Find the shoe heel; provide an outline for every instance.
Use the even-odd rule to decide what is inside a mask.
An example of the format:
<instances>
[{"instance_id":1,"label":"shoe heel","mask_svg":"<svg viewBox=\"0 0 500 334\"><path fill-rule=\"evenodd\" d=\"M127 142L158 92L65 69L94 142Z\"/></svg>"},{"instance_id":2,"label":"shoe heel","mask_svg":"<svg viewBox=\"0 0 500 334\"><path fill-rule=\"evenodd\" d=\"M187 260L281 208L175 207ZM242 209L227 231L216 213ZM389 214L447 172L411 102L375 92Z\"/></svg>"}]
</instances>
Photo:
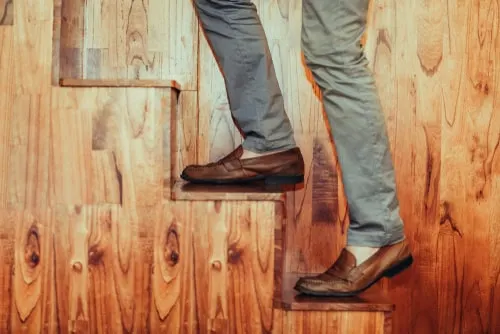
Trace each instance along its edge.
<instances>
[{"instance_id":1,"label":"shoe heel","mask_svg":"<svg viewBox=\"0 0 500 334\"><path fill-rule=\"evenodd\" d=\"M288 176L274 175L276 176L270 176L266 177L264 181L266 185L281 185L296 184L300 183L304 181L304 175Z\"/></svg>"},{"instance_id":2,"label":"shoe heel","mask_svg":"<svg viewBox=\"0 0 500 334\"><path fill-rule=\"evenodd\" d=\"M403 271L409 267L410 267L413 262L413 257L411 256L407 258L400 263L389 269L385 272L384 276L391 278L395 276Z\"/></svg>"}]
</instances>

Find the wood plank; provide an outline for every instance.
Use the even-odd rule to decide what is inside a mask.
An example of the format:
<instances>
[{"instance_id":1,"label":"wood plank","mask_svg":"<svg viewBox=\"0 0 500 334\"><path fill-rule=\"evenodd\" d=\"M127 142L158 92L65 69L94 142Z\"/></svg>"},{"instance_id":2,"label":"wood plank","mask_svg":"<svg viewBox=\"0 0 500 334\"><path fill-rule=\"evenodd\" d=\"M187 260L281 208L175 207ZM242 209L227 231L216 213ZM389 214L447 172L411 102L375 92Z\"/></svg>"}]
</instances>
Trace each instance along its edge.
<instances>
[{"instance_id":1,"label":"wood plank","mask_svg":"<svg viewBox=\"0 0 500 334\"><path fill-rule=\"evenodd\" d=\"M178 3L174 0L168 1L151 0L147 2L133 1L118 2L106 0L86 1L63 1L62 8L60 71L62 78L85 79L124 80L142 79L147 80L168 80L173 79L179 82L184 89L197 90L197 60L198 26L192 3Z\"/></svg>"},{"instance_id":2,"label":"wood plank","mask_svg":"<svg viewBox=\"0 0 500 334\"><path fill-rule=\"evenodd\" d=\"M435 105L420 100L423 98L415 80L418 64L416 44L407 39L415 38L412 32L418 29L416 20L411 19L418 10L418 5L408 3L402 6L391 0L377 0L372 3L368 18L369 24L367 32L366 51L370 66L374 73L385 117L394 160L401 215L405 224L405 232L411 243L415 258L419 260L405 273L394 279L383 282L388 288L390 298L396 302L392 325L394 333L405 332L414 333L439 331L434 322L438 313L436 281L433 277L436 270L434 264L436 255L431 248L436 241L433 235L436 231L436 204L434 199L437 190L434 183L438 181L440 161L439 155L440 147L439 115L440 109L434 110ZM432 30L441 31L439 26L443 22L435 17L436 26L429 27L427 33L432 34ZM429 84L432 89L437 89L431 81L421 85ZM423 198L429 198L428 202L423 205ZM429 133L423 130L424 126L430 129ZM420 277L418 281L413 279L416 275ZM426 14L424 9L420 14Z\"/></svg>"},{"instance_id":3,"label":"wood plank","mask_svg":"<svg viewBox=\"0 0 500 334\"><path fill-rule=\"evenodd\" d=\"M274 307L289 311L346 311L383 312L388 312L393 311L395 307L394 302L391 302L386 292L379 286L366 291L358 296L341 298L337 297L324 297L318 298L301 294L294 290L293 287L299 277L313 275L313 274L286 273L284 276L282 289L279 294L275 296L274 303Z\"/></svg>"},{"instance_id":4,"label":"wood plank","mask_svg":"<svg viewBox=\"0 0 500 334\"><path fill-rule=\"evenodd\" d=\"M60 65L61 53L61 35L62 13L62 0L53 0L53 19L52 44L51 79L51 83L53 86L57 86L59 80L61 63Z\"/></svg>"},{"instance_id":5,"label":"wood plank","mask_svg":"<svg viewBox=\"0 0 500 334\"><path fill-rule=\"evenodd\" d=\"M235 333L248 331L252 332L270 332L272 324L273 258L274 203L253 203L249 202L231 203L215 201L217 202L192 202L192 219L196 224L193 242L194 247L196 298L199 329L202 332L210 331Z\"/></svg>"},{"instance_id":6,"label":"wood plank","mask_svg":"<svg viewBox=\"0 0 500 334\"><path fill-rule=\"evenodd\" d=\"M442 82L455 82L442 90L442 141L440 178L439 217L439 230L436 247L438 269L436 279L439 283L438 330L489 332L498 331L498 323L491 314L499 311L495 289L498 284L499 269L497 257L498 225L500 218L499 196L500 168L498 161L498 150L500 139L500 119L498 115L499 104L494 94L500 87L498 76L499 57L498 42L498 17L492 16L486 3L472 2L458 8L450 9L453 20L452 29L460 33L460 39L452 44L451 59L447 57L441 60L442 67L452 63L457 70L443 71ZM461 304L461 310L456 307L458 297ZM442 53L450 54L447 47Z\"/></svg>"},{"instance_id":7,"label":"wood plank","mask_svg":"<svg viewBox=\"0 0 500 334\"><path fill-rule=\"evenodd\" d=\"M178 90L182 89L177 81L173 80L156 80L138 79L134 80L124 79L112 79L108 80L100 79L82 79L64 78L60 78L60 85L66 87L131 87L154 88L172 88Z\"/></svg>"},{"instance_id":8,"label":"wood plank","mask_svg":"<svg viewBox=\"0 0 500 334\"><path fill-rule=\"evenodd\" d=\"M13 84L15 92L15 97L11 122L11 129L8 174L9 172L7 203L21 203L27 208L38 208L43 209L47 207L51 197L49 164L50 158L50 100L51 42L53 2L49 0L41 1L28 0L14 2L15 25L13 26L14 38L14 52L16 59Z\"/></svg>"},{"instance_id":9,"label":"wood plank","mask_svg":"<svg viewBox=\"0 0 500 334\"><path fill-rule=\"evenodd\" d=\"M0 294L2 297L0 300L0 332L5 333L11 333L11 310L13 303L13 297L12 290L14 275L15 250L16 232L16 227L19 222L18 216L15 210L0 208L0 260Z\"/></svg>"},{"instance_id":10,"label":"wood plank","mask_svg":"<svg viewBox=\"0 0 500 334\"><path fill-rule=\"evenodd\" d=\"M385 331L384 326L384 312L365 312L361 311L355 312L346 312L338 311L334 312L314 311L291 311L275 310L276 315L272 333L282 333L307 334L311 333L326 334L381 334L392 333Z\"/></svg>"},{"instance_id":11,"label":"wood plank","mask_svg":"<svg viewBox=\"0 0 500 334\"><path fill-rule=\"evenodd\" d=\"M114 155L115 165L109 167L113 170L104 173L115 174L118 180L121 203L131 211L133 207L152 206L161 202L163 189L164 165L164 154L163 150L164 144L162 131L165 118L170 114L171 89L129 88L121 88L95 89L87 88L94 92L81 103L82 108L89 108L92 114L92 149L96 151L101 150L112 151ZM112 184L117 185L113 180Z\"/></svg>"},{"instance_id":12,"label":"wood plank","mask_svg":"<svg viewBox=\"0 0 500 334\"><path fill-rule=\"evenodd\" d=\"M13 8L14 8L13 4L13 0L0 0L0 25L12 25L14 21Z\"/></svg>"},{"instance_id":13,"label":"wood plank","mask_svg":"<svg viewBox=\"0 0 500 334\"><path fill-rule=\"evenodd\" d=\"M9 184L8 166L10 159L10 148L11 124L13 115L13 104L15 88L12 84L14 77L14 61L13 38L13 31L12 27L2 27L0 30L0 207L4 207L8 200Z\"/></svg>"},{"instance_id":14,"label":"wood plank","mask_svg":"<svg viewBox=\"0 0 500 334\"><path fill-rule=\"evenodd\" d=\"M154 270L152 276L152 288L151 319L150 326L156 331L168 333L181 331L192 333L197 327L195 294L192 232L193 230L191 215L191 203L180 203L164 202L162 219L157 220L154 229Z\"/></svg>"},{"instance_id":15,"label":"wood plank","mask_svg":"<svg viewBox=\"0 0 500 334\"><path fill-rule=\"evenodd\" d=\"M95 91L77 91L72 89L52 88L50 128L51 132L51 149L52 155L51 172L53 176L51 184L53 188L54 195L51 201L52 205L61 204L73 204L78 205L89 204L93 202L92 196L97 187L93 181L92 166L92 115L88 109Z\"/></svg>"},{"instance_id":16,"label":"wood plank","mask_svg":"<svg viewBox=\"0 0 500 334\"><path fill-rule=\"evenodd\" d=\"M206 133L199 127L198 92L188 91L181 91L178 98L178 104L171 116L170 122L165 125L164 133L170 133L171 146L165 148L165 154L168 154L169 161L171 161L171 170L167 177L171 178L168 183L172 185L179 177L182 171L188 164L197 164L199 161L200 150L199 143L205 141Z\"/></svg>"},{"instance_id":17,"label":"wood plank","mask_svg":"<svg viewBox=\"0 0 500 334\"><path fill-rule=\"evenodd\" d=\"M55 311L55 294L54 285L55 279L53 261L54 254L53 245L54 216L50 210L28 211L22 209L22 206L17 206L7 215L5 223L7 229L15 226L15 241L11 283L10 287L11 301L10 322L8 326L13 333L24 332L41 332L45 330L51 332L57 331L57 315Z\"/></svg>"},{"instance_id":18,"label":"wood plank","mask_svg":"<svg viewBox=\"0 0 500 334\"><path fill-rule=\"evenodd\" d=\"M138 230L137 221L117 205L94 205L90 206L58 206L56 216L55 241L54 248L56 252L55 261L58 279L56 283L58 312L62 332L83 332L124 331L131 332L137 330L141 313L146 311L137 307L136 301L141 300L144 292L142 279L144 279L142 263L152 261L142 257L146 254L137 246Z\"/></svg>"},{"instance_id":19,"label":"wood plank","mask_svg":"<svg viewBox=\"0 0 500 334\"><path fill-rule=\"evenodd\" d=\"M196 201L212 201L216 200L233 201L284 201L285 197L283 190L275 187L267 187L264 185L253 184L249 185L210 185L194 184L183 181L176 181L172 190L172 199L177 201L181 200Z\"/></svg>"}]
</instances>

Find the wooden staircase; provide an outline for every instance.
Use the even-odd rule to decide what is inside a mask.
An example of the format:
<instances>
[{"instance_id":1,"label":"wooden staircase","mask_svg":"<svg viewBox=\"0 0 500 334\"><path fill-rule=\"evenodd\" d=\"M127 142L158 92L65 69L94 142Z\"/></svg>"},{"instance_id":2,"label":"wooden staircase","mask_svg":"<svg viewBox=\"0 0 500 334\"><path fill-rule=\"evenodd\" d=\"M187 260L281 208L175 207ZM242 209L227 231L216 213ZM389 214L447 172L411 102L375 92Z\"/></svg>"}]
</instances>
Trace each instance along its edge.
<instances>
[{"instance_id":1,"label":"wooden staircase","mask_svg":"<svg viewBox=\"0 0 500 334\"><path fill-rule=\"evenodd\" d=\"M320 250L317 258L324 264L339 248L330 238L340 227L329 225L333 206L338 205L336 168L326 156L332 156L324 130L314 127L297 135L305 154L308 176L305 186L292 189L271 189L260 186L226 186L210 187L187 184L177 178L186 164L204 162L233 148L238 141L226 143L229 136L208 136L214 125L208 121L214 114L202 115L196 81L188 72L197 66L188 49L198 45L196 22L191 11L178 10L186 19L179 42L189 59L178 72L167 66L170 59L180 56L178 51L159 49L150 53L144 51L143 40L158 44L166 31L158 30L166 10L160 1L149 0L149 6L158 6L164 13L153 15L153 8L148 8L155 22L140 23L148 19L136 0L129 9L129 27L123 30L124 45L116 45L122 32L111 32L105 27L116 26L117 16L104 17L114 8L104 1L54 1L52 84L18 102L28 106L32 96L42 96L39 112L50 120L48 144L42 143L29 155L37 160L49 156L46 169L22 183L14 176L12 192L0 195L8 205L0 209L0 240L16 240L2 245L0 255L4 260L0 272L2 300L0 304L0 332L155 333L357 333L391 333L391 317L394 306L385 296L379 284L359 297L330 299L299 296L291 289L301 270L290 270L298 253L311 258L309 268L321 269L313 255ZM290 231L296 221L297 201L301 202L302 223L310 218L320 224L306 227L311 231L310 249L291 243ZM13 22L29 32L25 37L35 44L37 26L21 19ZM22 159L13 154L8 164L14 166ZM21 118L27 128L35 126L29 118ZM46 13L38 23L44 25L50 15ZM18 5L21 13L29 12L28 6ZM12 145L17 144L13 133L8 139ZM50 73L45 68L41 82Z\"/></svg>"}]
</instances>

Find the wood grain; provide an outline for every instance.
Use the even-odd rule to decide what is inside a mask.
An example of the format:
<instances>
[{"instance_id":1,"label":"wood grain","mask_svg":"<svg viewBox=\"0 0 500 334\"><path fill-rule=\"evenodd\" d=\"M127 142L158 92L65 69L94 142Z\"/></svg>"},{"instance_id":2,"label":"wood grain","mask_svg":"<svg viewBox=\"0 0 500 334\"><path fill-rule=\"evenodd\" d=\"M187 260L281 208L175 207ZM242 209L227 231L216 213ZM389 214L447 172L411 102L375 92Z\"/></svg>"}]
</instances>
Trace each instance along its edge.
<instances>
[{"instance_id":1,"label":"wood grain","mask_svg":"<svg viewBox=\"0 0 500 334\"><path fill-rule=\"evenodd\" d=\"M179 180L182 171L188 164L199 163L199 155L203 154L199 143L205 141L206 134L203 127L199 127L200 117L198 103L198 92L188 91L181 91L178 97L178 104L176 108L172 110L170 123L165 125L165 133L170 133L170 139L171 145L164 151L171 161L171 179L168 184L172 184Z\"/></svg>"},{"instance_id":2,"label":"wood grain","mask_svg":"<svg viewBox=\"0 0 500 334\"><path fill-rule=\"evenodd\" d=\"M92 155L92 122L91 105L93 92L88 92L54 88L52 92L50 125L51 131L51 184L53 191L52 205L64 203L81 205L92 203L94 190L99 186L93 182Z\"/></svg>"},{"instance_id":3,"label":"wood grain","mask_svg":"<svg viewBox=\"0 0 500 334\"><path fill-rule=\"evenodd\" d=\"M10 27L2 27L0 30L0 207L4 207L8 199L9 173L8 175L10 156L10 133L13 114L13 104L15 88L12 84L14 77L14 66L13 29Z\"/></svg>"},{"instance_id":4,"label":"wood grain","mask_svg":"<svg viewBox=\"0 0 500 334\"><path fill-rule=\"evenodd\" d=\"M56 215L55 242L54 247L56 251L55 260L58 280L56 284L58 312L62 332L90 332L119 331L132 332L137 326L137 314L144 311L136 307L136 297L140 297L143 292L138 276L144 268L140 265L141 249L133 249L133 245L137 245L138 229L137 222L117 205L97 205L95 206L58 206Z\"/></svg>"},{"instance_id":5,"label":"wood grain","mask_svg":"<svg viewBox=\"0 0 500 334\"><path fill-rule=\"evenodd\" d=\"M154 269L152 276L151 328L163 332L174 332L179 331L189 333L194 333L197 327L197 318L195 294L193 253L193 222L191 212L191 203L175 203L164 202L162 219L156 220L154 231Z\"/></svg>"},{"instance_id":6,"label":"wood grain","mask_svg":"<svg viewBox=\"0 0 500 334\"><path fill-rule=\"evenodd\" d=\"M500 250L500 115L498 109L500 43L498 3L481 1L415 1L373 0L365 44L381 97L394 155L402 218L416 258L413 268L382 285L397 306L391 317L384 311L313 311L273 309L273 285L282 287L285 270L319 271L331 263L342 246L348 222L348 212L334 150L322 112L319 93L303 63L300 47L301 1L256 1L269 42L288 112L306 161L306 184L287 195L287 211L278 210L275 203L247 193L229 194L190 190L182 202L170 201L171 189L165 188L186 164L212 161L229 152L242 141L233 123L220 73L203 37L198 47L198 28L191 2L167 1L13 1L8 11L14 25L0 26L0 268L0 333L34 332L148 332L315 333L386 333L449 333L500 333L500 261L497 255ZM107 80L131 86L131 80L176 80L186 90L175 94L170 88L92 87L57 87L60 78ZM10 2L0 0L0 12ZM295 300L285 307L300 307Z\"/></svg>"},{"instance_id":7,"label":"wood grain","mask_svg":"<svg viewBox=\"0 0 500 334\"><path fill-rule=\"evenodd\" d=\"M14 2L15 25L13 27L14 38L13 51L16 56L14 70L14 78L11 82L15 93L12 116L10 120L10 136L8 157L8 172L6 202L10 204L21 204L30 209L34 208L45 209L50 201L49 168L50 133L50 74L52 18L52 1L29 1Z\"/></svg>"},{"instance_id":8,"label":"wood grain","mask_svg":"<svg viewBox=\"0 0 500 334\"><path fill-rule=\"evenodd\" d=\"M11 333L28 332L40 332L44 329L51 332L57 329L56 314L54 310L55 301L54 286L54 269L52 262L54 254L52 246L54 241L53 236L54 218L51 210L29 211L23 210L20 206L7 213L5 224L7 228L15 226L15 242L13 258L12 279L10 288L11 298L10 324L7 325Z\"/></svg>"},{"instance_id":9,"label":"wood grain","mask_svg":"<svg viewBox=\"0 0 500 334\"><path fill-rule=\"evenodd\" d=\"M127 209L140 206L150 206L160 202L163 192L162 188L164 173L163 164L168 162L164 162L163 141L163 122L168 119L170 110L170 101L172 97L170 89L126 88L91 89L85 99L85 103L91 105L92 119L92 147L93 151L106 150L113 152L113 157L116 161L113 167L113 172L119 180L121 204Z\"/></svg>"},{"instance_id":10,"label":"wood grain","mask_svg":"<svg viewBox=\"0 0 500 334\"><path fill-rule=\"evenodd\" d=\"M10 319L13 296L12 291L14 267L14 256L15 248L16 230L19 220L15 210L0 208L0 256L1 260L0 265L0 294L2 297L0 300L0 332L5 333L11 333L11 319Z\"/></svg>"},{"instance_id":11,"label":"wood grain","mask_svg":"<svg viewBox=\"0 0 500 334\"><path fill-rule=\"evenodd\" d=\"M252 332L271 332L272 322L273 266L274 261L273 254L274 241L273 239L275 203L262 203L240 202L230 203L215 201L217 202L194 202L192 219L196 224L196 233L194 237L194 255L196 295L199 325L201 332L227 332L231 333Z\"/></svg>"},{"instance_id":12,"label":"wood grain","mask_svg":"<svg viewBox=\"0 0 500 334\"><path fill-rule=\"evenodd\" d=\"M13 4L13 0L0 0L0 25L12 25L14 20L13 9L14 8Z\"/></svg>"},{"instance_id":13,"label":"wood grain","mask_svg":"<svg viewBox=\"0 0 500 334\"><path fill-rule=\"evenodd\" d=\"M394 149L402 214L405 221L407 234L412 243L417 261L413 269L388 284L391 297L398 301L393 325L395 332L419 333L424 332L498 332L498 324L489 314L498 313L495 290L497 285L498 267L492 257L496 249L492 243L498 240L498 170L495 153L499 138L499 128L495 100L490 93L498 84L495 64L498 57L498 18L487 14L489 7L479 2L458 3L452 7L440 2L406 3L403 7L392 1L376 1L368 43L377 78L381 81L388 98L396 97L396 104L386 104L387 117Z\"/></svg>"},{"instance_id":14,"label":"wood grain","mask_svg":"<svg viewBox=\"0 0 500 334\"><path fill-rule=\"evenodd\" d=\"M196 68L197 56L198 26L191 3L179 3L173 0L168 1L152 0L146 2L137 0L116 2L108 0L76 1L64 0L62 4L62 16L60 28L61 47L59 51L60 78L120 80L132 79L149 80L176 80L186 89L195 90L197 86L197 73Z\"/></svg>"},{"instance_id":15,"label":"wood grain","mask_svg":"<svg viewBox=\"0 0 500 334\"><path fill-rule=\"evenodd\" d=\"M276 314L273 333L282 333L307 334L312 333L325 334L329 333L356 334L383 334L392 333L386 331L384 327L385 321L384 312L340 312L292 311L275 310Z\"/></svg>"}]
</instances>

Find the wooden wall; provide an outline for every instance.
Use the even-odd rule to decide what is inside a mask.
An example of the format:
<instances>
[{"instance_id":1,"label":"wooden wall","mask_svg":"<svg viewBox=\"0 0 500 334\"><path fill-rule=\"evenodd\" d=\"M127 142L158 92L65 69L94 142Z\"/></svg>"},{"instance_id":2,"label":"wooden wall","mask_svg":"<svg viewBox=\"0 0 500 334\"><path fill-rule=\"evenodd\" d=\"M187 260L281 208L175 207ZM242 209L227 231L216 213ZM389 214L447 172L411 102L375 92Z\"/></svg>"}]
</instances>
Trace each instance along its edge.
<instances>
[{"instance_id":1,"label":"wooden wall","mask_svg":"<svg viewBox=\"0 0 500 334\"><path fill-rule=\"evenodd\" d=\"M0 332L110 330L189 328L199 323L205 329L236 329L245 314L256 330L268 330L272 324L286 332L301 327L277 311L272 314L272 286L257 287L270 269L245 254L260 248L264 259L273 241L257 237L273 234L274 222L263 218L277 214L286 217L284 269L296 272L318 271L329 265L342 247L349 219L333 149L322 112L318 93L300 55L301 0L256 0L272 51L287 109L307 163L307 185L287 195L285 212L276 211L274 203L231 202L177 203L162 200L164 174L177 173L185 164L216 159L236 146L242 139L233 125L221 76L189 2L151 0L144 2L129 0L111 4L106 1L0 0L0 259ZM385 284L396 305L394 333L500 333L500 256L500 108L500 6L494 1L420 1L373 0L365 46L378 82L393 148L402 213L416 260L411 270ZM140 79L177 80L183 89L178 97L168 88L56 88L59 77L86 79ZM165 161L164 122L168 111L174 113L173 156ZM216 277L229 277L232 283L252 271L252 285L226 285L226 290L213 283ZM232 226L232 220L262 221L258 234L253 227ZM320 321L356 333L356 328L334 319ZM211 257L200 249L192 249L193 239L210 250ZM184 233L197 224L197 234ZM225 252L218 240L234 251ZM121 320L111 322L110 313ZM135 110L148 110L147 117ZM209 271L201 263L211 263Z\"/></svg>"}]
</instances>

